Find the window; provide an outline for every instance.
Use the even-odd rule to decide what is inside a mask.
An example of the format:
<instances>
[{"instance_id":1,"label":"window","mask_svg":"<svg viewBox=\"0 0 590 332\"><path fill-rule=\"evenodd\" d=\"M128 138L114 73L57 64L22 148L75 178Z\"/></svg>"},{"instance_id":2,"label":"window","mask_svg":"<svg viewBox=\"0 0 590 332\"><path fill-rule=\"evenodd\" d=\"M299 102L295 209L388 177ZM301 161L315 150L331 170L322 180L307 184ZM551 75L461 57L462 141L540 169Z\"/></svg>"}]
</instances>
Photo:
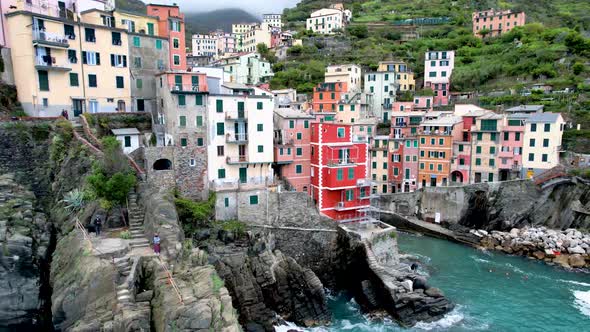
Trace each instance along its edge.
<instances>
[{"instance_id":1,"label":"window","mask_svg":"<svg viewBox=\"0 0 590 332\"><path fill-rule=\"evenodd\" d=\"M134 57L134 68L142 68L142 64L141 57Z\"/></svg>"},{"instance_id":2,"label":"window","mask_svg":"<svg viewBox=\"0 0 590 332\"><path fill-rule=\"evenodd\" d=\"M298 140L302 140L302 133L298 132L297 134L296 132L296 139Z\"/></svg>"},{"instance_id":3,"label":"window","mask_svg":"<svg viewBox=\"0 0 590 332\"><path fill-rule=\"evenodd\" d=\"M307 129L309 128L309 122L310 121L306 120L304 122L304 128ZM362 128L361 126L361 130L362 132Z\"/></svg>"},{"instance_id":4,"label":"window","mask_svg":"<svg viewBox=\"0 0 590 332\"><path fill-rule=\"evenodd\" d=\"M180 116L179 119L179 126L182 127L186 127L186 116Z\"/></svg>"},{"instance_id":5,"label":"window","mask_svg":"<svg viewBox=\"0 0 590 332\"><path fill-rule=\"evenodd\" d=\"M515 141L520 141L520 134L521 133L517 132L515 134Z\"/></svg>"},{"instance_id":6,"label":"window","mask_svg":"<svg viewBox=\"0 0 590 332\"><path fill-rule=\"evenodd\" d=\"M465 165L465 159L464 158L460 158L459 161L459 165Z\"/></svg>"},{"instance_id":7,"label":"window","mask_svg":"<svg viewBox=\"0 0 590 332\"><path fill-rule=\"evenodd\" d=\"M461 144L458 145L458 150L459 152L463 152L464 150L464 146Z\"/></svg>"},{"instance_id":8,"label":"window","mask_svg":"<svg viewBox=\"0 0 590 332\"><path fill-rule=\"evenodd\" d=\"M218 169L218 178L220 179L224 179L226 176L226 170L224 169Z\"/></svg>"},{"instance_id":9,"label":"window","mask_svg":"<svg viewBox=\"0 0 590 332\"><path fill-rule=\"evenodd\" d=\"M493 146L489 148L490 155L494 155L496 151L494 146Z\"/></svg>"},{"instance_id":10,"label":"window","mask_svg":"<svg viewBox=\"0 0 590 332\"><path fill-rule=\"evenodd\" d=\"M542 154L542 162L547 162L548 160L548 155L546 154Z\"/></svg>"},{"instance_id":11,"label":"window","mask_svg":"<svg viewBox=\"0 0 590 332\"><path fill-rule=\"evenodd\" d=\"M302 165L296 165L296 174L302 174Z\"/></svg>"},{"instance_id":12,"label":"window","mask_svg":"<svg viewBox=\"0 0 590 332\"><path fill-rule=\"evenodd\" d=\"M421 170L425 169L425 164L424 163L420 163L420 169L423 169Z\"/></svg>"},{"instance_id":13,"label":"window","mask_svg":"<svg viewBox=\"0 0 590 332\"><path fill-rule=\"evenodd\" d=\"M121 33L119 32L111 32L112 38L112 45L119 46L122 44L121 37Z\"/></svg>"},{"instance_id":14,"label":"window","mask_svg":"<svg viewBox=\"0 0 590 332\"><path fill-rule=\"evenodd\" d=\"M477 133L477 140L480 141L481 141L483 136L482 133Z\"/></svg>"},{"instance_id":15,"label":"window","mask_svg":"<svg viewBox=\"0 0 590 332\"><path fill-rule=\"evenodd\" d=\"M337 180L339 181L343 180L343 172L344 172L342 168L338 168L340 169L337 169Z\"/></svg>"},{"instance_id":16,"label":"window","mask_svg":"<svg viewBox=\"0 0 590 332\"><path fill-rule=\"evenodd\" d=\"M216 112L218 113L222 113L223 111L223 100L216 100Z\"/></svg>"},{"instance_id":17,"label":"window","mask_svg":"<svg viewBox=\"0 0 590 332\"><path fill-rule=\"evenodd\" d=\"M141 40L139 36L133 36L133 46L136 47L141 47Z\"/></svg>"},{"instance_id":18,"label":"window","mask_svg":"<svg viewBox=\"0 0 590 332\"><path fill-rule=\"evenodd\" d=\"M386 170L387 170L387 164L385 161L382 165L382 168Z\"/></svg>"},{"instance_id":19,"label":"window","mask_svg":"<svg viewBox=\"0 0 590 332\"><path fill-rule=\"evenodd\" d=\"M345 136L345 128L340 127L338 128L337 129L337 137L340 138L344 138Z\"/></svg>"},{"instance_id":20,"label":"window","mask_svg":"<svg viewBox=\"0 0 590 332\"><path fill-rule=\"evenodd\" d=\"M129 136L124 136L124 147L131 147L131 137Z\"/></svg>"},{"instance_id":21,"label":"window","mask_svg":"<svg viewBox=\"0 0 590 332\"><path fill-rule=\"evenodd\" d=\"M420 139L420 144L424 144L423 145L425 144L425 139L426 138L422 137Z\"/></svg>"},{"instance_id":22,"label":"window","mask_svg":"<svg viewBox=\"0 0 590 332\"><path fill-rule=\"evenodd\" d=\"M122 89L123 87L124 89L124 77L122 76L116 76L116 88Z\"/></svg>"},{"instance_id":23,"label":"window","mask_svg":"<svg viewBox=\"0 0 590 332\"><path fill-rule=\"evenodd\" d=\"M377 167L377 162L372 162L372 169L376 169Z\"/></svg>"},{"instance_id":24,"label":"window","mask_svg":"<svg viewBox=\"0 0 590 332\"><path fill-rule=\"evenodd\" d=\"M217 156L224 156L224 146L220 145L221 146L217 146Z\"/></svg>"},{"instance_id":25,"label":"window","mask_svg":"<svg viewBox=\"0 0 590 332\"><path fill-rule=\"evenodd\" d=\"M531 126L531 132L536 132L537 126L535 123L532 123Z\"/></svg>"},{"instance_id":26,"label":"window","mask_svg":"<svg viewBox=\"0 0 590 332\"><path fill-rule=\"evenodd\" d=\"M75 85L76 87L79 86L79 81L78 74L76 73L69 73L70 85L70 86L74 87Z\"/></svg>"},{"instance_id":27,"label":"window","mask_svg":"<svg viewBox=\"0 0 590 332\"><path fill-rule=\"evenodd\" d=\"M495 167L495 159L489 159L489 166L491 167Z\"/></svg>"},{"instance_id":28,"label":"window","mask_svg":"<svg viewBox=\"0 0 590 332\"><path fill-rule=\"evenodd\" d=\"M187 138L181 138L181 147L186 147L188 145L188 141Z\"/></svg>"},{"instance_id":29,"label":"window","mask_svg":"<svg viewBox=\"0 0 590 332\"><path fill-rule=\"evenodd\" d=\"M157 39L155 43L156 49L161 50L162 48L162 40Z\"/></svg>"},{"instance_id":30,"label":"window","mask_svg":"<svg viewBox=\"0 0 590 332\"><path fill-rule=\"evenodd\" d=\"M497 120L489 120L483 119L485 120L481 120L481 130L490 131L497 131Z\"/></svg>"},{"instance_id":31,"label":"window","mask_svg":"<svg viewBox=\"0 0 590 332\"><path fill-rule=\"evenodd\" d=\"M298 156L302 156L302 148L296 148L296 155Z\"/></svg>"},{"instance_id":32,"label":"window","mask_svg":"<svg viewBox=\"0 0 590 332\"><path fill-rule=\"evenodd\" d=\"M186 106L186 96L184 95L178 95L178 105L181 106Z\"/></svg>"},{"instance_id":33,"label":"window","mask_svg":"<svg viewBox=\"0 0 590 332\"><path fill-rule=\"evenodd\" d=\"M180 66L180 56L178 55L174 55L173 58L173 64L178 66L179 64Z\"/></svg>"},{"instance_id":34,"label":"window","mask_svg":"<svg viewBox=\"0 0 590 332\"><path fill-rule=\"evenodd\" d=\"M180 32L181 30L181 25L180 21L171 20L170 23L170 30L177 32Z\"/></svg>"},{"instance_id":35,"label":"window","mask_svg":"<svg viewBox=\"0 0 590 332\"><path fill-rule=\"evenodd\" d=\"M257 130L258 132L262 132L263 130L263 124L257 124Z\"/></svg>"},{"instance_id":36,"label":"window","mask_svg":"<svg viewBox=\"0 0 590 332\"><path fill-rule=\"evenodd\" d=\"M196 116L196 126L198 127L202 127L203 125L203 117L201 116Z\"/></svg>"},{"instance_id":37,"label":"window","mask_svg":"<svg viewBox=\"0 0 590 332\"><path fill-rule=\"evenodd\" d=\"M178 49L179 47L179 39L177 38L173 38L173 48Z\"/></svg>"},{"instance_id":38,"label":"window","mask_svg":"<svg viewBox=\"0 0 590 332\"><path fill-rule=\"evenodd\" d=\"M480 166L481 164L481 159L480 158L476 158L476 166Z\"/></svg>"},{"instance_id":39,"label":"window","mask_svg":"<svg viewBox=\"0 0 590 332\"><path fill-rule=\"evenodd\" d=\"M92 65L100 65L100 53L91 51L83 51L82 54L83 64Z\"/></svg>"},{"instance_id":40,"label":"window","mask_svg":"<svg viewBox=\"0 0 590 332\"><path fill-rule=\"evenodd\" d=\"M289 123L289 128L292 129L294 128L294 124L295 124L293 120L290 120Z\"/></svg>"},{"instance_id":41,"label":"window","mask_svg":"<svg viewBox=\"0 0 590 332\"><path fill-rule=\"evenodd\" d=\"M481 154L482 149L481 146L477 146L476 149L476 154Z\"/></svg>"},{"instance_id":42,"label":"window","mask_svg":"<svg viewBox=\"0 0 590 332\"><path fill-rule=\"evenodd\" d=\"M544 139L543 142L543 147L549 147L549 139Z\"/></svg>"},{"instance_id":43,"label":"window","mask_svg":"<svg viewBox=\"0 0 590 332\"><path fill-rule=\"evenodd\" d=\"M96 42L95 31L94 29L90 28L85 28L85 41L88 42Z\"/></svg>"},{"instance_id":44,"label":"window","mask_svg":"<svg viewBox=\"0 0 590 332\"><path fill-rule=\"evenodd\" d=\"M349 168L348 171L348 178L349 180L353 180L355 178L354 169L355 168Z\"/></svg>"},{"instance_id":45,"label":"window","mask_svg":"<svg viewBox=\"0 0 590 332\"><path fill-rule=\"evenodd\" d=\"M68 50L68 61L73 64L77 63L77 57L76 50Z\"/></svg>"},{"instance_id":46,"label":"window","mask_svg":"<svg viewBox=\"0 0 590 332\"><path fill-rule=\"evenodd\" d=\"M202 146L204 145L204 141L202 137L198 137L197 140L197 146Z\"/></svg>"},{"instance_id":47,"label":"window","mask_svg":"<svg viewBox=\"0 0 590 332\"><path fill-rule=\"evenodd\" d=\"M550 123L546 123L545 125L544 123L544 132L550 132L551 126L551 124Z\"/></svg>"},{"instance_id":48,"label":"window","mask_svg":"<svg viewBox=\"0 0 590 332\"><path fill-rule=\"evenodd\" d=\"M439 172L442 171L442 164L438 164L437 167L437 169Z\"/></svg>"},{"instance_id":49,"label":"window","mask_svg":"<svg viewBox=\"0 0 590 332\"><path fill-rule=\"evenodd\" d=\"M76 39L75 38L74 26L70 25L64 24L64 35L68 37L68 39L72 40Z\"/></svg>"},{"instance_id":50,"label":"window","mask_svg":"<svg viewBox=\"0 0 590 332\"><path fill-rule=\"evenodd\" d=\"M258 145L257 148L258 153L260 153L264 152L264 146L262 145Z\"/></svg>"},{"instance_id":51,"label":"window","mask_svg":"<svg viewBox=\"0 0 590 332\"><path fill-rule=\"evenodd\" d=\"M41 91L49 91L49 87L48 72L46 71L40 70L38 71L39 89Z\"/></svg>"},{"instance_id":52,"label":"window","mask_svg":"<svg viewBox=\"0 0 590 332\"><path fill-rule=\"evenodd\" d=\"M436 140L433 138L431 138L430 143L430 145L435 145Z\"/></svg>"},{"instance_id":53,"label":"window","mask_svg":"<svg viewBox=\"0 0 590 332\"><path fill-rule=\"evenodd\" d=\"M432 170L430 171L434 170L434 164L430 163L432 164L429 164L429 170Z\"/></svg>"},{"instance_id":54,"label":"window","mask_svg":"<svg viewBox=\"0 0 590 332\"><path fill-rule=\"evenodd\" d=\"M217 135L224 135L224 123L217 123L216 126L216 131Z\"/></svg>"},{"instance_id":55,"label":"window","mask_svg":"<svg viewBox=\"0 0 590 332\"><path fill-rule=\"evenodd\" d=\"M429 77L436 77L436 72L429 72Z\"/></svg>"},{"instance_id":56,"label":"window","mask_svg":"<svg viewBox=\"0 0 590 332\"><path fill-rule=\"evenodd\" d=\"M534 160L534 153L529 153L528 157L528 161L529 161L533 162Z\"/></svg>"},{"instance_id":57,"label":"window","mask_svg":"<svg viewBox=\"0 0 590 332\"><path fill-rule=\"evenodd\" d=\"M399 170L397 167L393 169L393 172L394 176L398 176L399 174Z\"/></svg>"},{"instance_id":58,"label":"window","mask_svg":"<svg viewBox=\"0 0 590 332\"><path fill-rule=\"evenodd\" d=\"M529 146L531 147L535 147L535 139L530 139Z\"/></svg>"},{"instance_id":59,"label":"window","mask_svg":"<svg viewBox=\"0 0 590 332\"><path fill-rule=\"evenodd\" d=\"M195 104L198 106L202 106L203 104L203 96L201 95L196 95L195 98Z\"/></svg>"},{"instance_id":60,"label":"window","mask_svg":"<svg viewBox=\"0 0 590 332\"><path fill-rule=\"evenodd\" d=\"M354 200L354 190L350 189L348 191L347 189L345 193L346 199L346 201L350 201Z\"/></svg>"},{"instance_id":61,"label":"window","mask_svg":"<svg viewBox=\"0 0 590 332\"><path fill-rule=\"evenodd\" d=\"M440 146L444 145L444 140L445 139L441 138L439 140L439 145L442 145Z\"/></svg>"},{"instance_id":62,"label":"window","mask_svg":"<svg viewBox=\"0 0 590 332\"><path fill-rule=\"evenodd\" d=\"M493 182L494 180L494 175L493 173L489 173L488 176L488 182Z\"/></svg>"},{"instance_id":63,"label":"window","mask_svg":"<svg viewBox=\"0 0 590 332\"><path fill-rule=\"evenodd\" d=\"M442 71L441 73L441 77L446 77L447 76L447 72L446 71Z\"/></svg>"},{"instance_id":64,"label":"window","mask_svg":"<svg viewBox=\"0 0 590 332\"><path fill-rule=\"evenodd\" d=\"M124 55L111 54L110 57L111 62L111 66L116 67L127 67L127 57ZM141 58L134 58L140 60L140 66L138 67L136 65L136 68L142 67L141 66Z\"/></svg>"},{"instance_id":65,"label":"window","mask_svg":"<svg viewBox=\"0 0 590 332\"><path fill-rule=\"evenodd\" d=\"M263 102L257 102L257 108L258 110L262 110L263 108Z\"/></svg>"},{"instance_id":66,"label":"window","mask_svg":"<svg viewBox=\"0 0 590 332\"><path fill-rule=\"evenodd\" d=\"M89 87L97 87L97 76L94 74L89 74L88 77L88 83Z\"/></svg>"}]
</instances>

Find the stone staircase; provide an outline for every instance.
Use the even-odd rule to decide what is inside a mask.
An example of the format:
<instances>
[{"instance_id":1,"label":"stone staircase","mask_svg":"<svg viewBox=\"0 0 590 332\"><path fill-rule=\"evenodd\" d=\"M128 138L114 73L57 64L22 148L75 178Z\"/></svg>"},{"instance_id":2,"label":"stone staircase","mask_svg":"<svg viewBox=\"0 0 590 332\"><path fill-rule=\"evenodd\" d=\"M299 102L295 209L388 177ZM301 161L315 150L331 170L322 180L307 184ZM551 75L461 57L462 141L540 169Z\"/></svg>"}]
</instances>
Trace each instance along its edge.
<instances>
[{"instance_id":1,"label":"stone staircase","mask_svg":"<svg viewBox=\"0 0 590 332\"><path fill-rule=\"evenodd\" d=\"M131 249L140 248L146 248L150 246L150 244L144 233L143 221L145 216L143 210L137 203L137 195L134 191L128 195L128 205L129 227L129 231L131 236L131 240L130 245Z\"/></svg>"}]
</instances>

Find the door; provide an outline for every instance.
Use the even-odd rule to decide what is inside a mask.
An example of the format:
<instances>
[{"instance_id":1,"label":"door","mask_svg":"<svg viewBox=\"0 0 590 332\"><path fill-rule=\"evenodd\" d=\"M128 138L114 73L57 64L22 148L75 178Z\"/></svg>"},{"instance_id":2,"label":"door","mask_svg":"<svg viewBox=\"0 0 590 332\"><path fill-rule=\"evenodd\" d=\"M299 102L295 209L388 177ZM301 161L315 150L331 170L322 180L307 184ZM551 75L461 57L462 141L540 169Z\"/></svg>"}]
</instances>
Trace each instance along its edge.
<instances>
[{"instance_id":1,"label":"door","mask_svg":"<svg viewBox=\"0 0 590 332\"><path fill-rule=\"evenodd\" d=\"M477 172L476 171L475 176L474 182L476 183L480 183L481 181L481 173Z\"/></svg>"},{"instance_id":2,"label":"door","mask_svg":"<svg viewBox=\"0 0 590 332\"><path fill-rule=\"evenodd\" d=\"M389 113L388 112L384 112L383 115L383 122L386 123L390 122L389 115L388 115Z\"/></svg>"},{"instance_id":3,"label":"door","mask_svg":"<svg viewBox=\"0 0 590 332\"><path fill-rule=\"evenodd\" d=\"M429 108L430 108L430 99L427 99L426 102L426 107Z\"/></svg>"},{"instance_id":4,"label":"door","mask_svg":"<svg viewBox=\"0 0 590 332\"><path fill-rule=\"evenodd\" d=\"M154 33L154 24L152 23L147 23L148 33L150 35L154 35L155 31Z\"/></svg>"},{"instance_id":5,"label":"door","mask_svg":"<svg viewBox=\"0 0 590 332\"><path fill-rule=\"evenodd\" d=\"M145 100L141 99L137 99L137 111L139 112L141 112L145 111Z\"/></svg>"},{"instance_id":6,"label":"door","mask_svg":"<svg viewBox=\"0 0 590 332\"><path fill-rule=\"evenodd\" d=\"M175 85L177 90L182 90L182 76L180 75L175 75Z\"/></svg>"},{"instance_id":7,"label":"door","mask_svg":"<svg viewBox=\"0 0 590 332\"><path fill-rule=\"evenodd\" d=\"M239 182L242 183L246 183L247 181L247 168L240 168L239 171Z\"/></svg>"},{"instance_id":8,"label":"door","mask_svg":"<svg viewBox=\"0 0 590 332\"><path fill-rule=\"evenodd\" d=\"M238 146L239 150L239 161L242 162L246 162L246 145L240 145Z\"/></svg>"},{"instance_id":9,"label":"door","mask_svg":"<svg viewBox=\"0 0 590 332\"><path fill-rule=\"evenodd\" d=\"M119 100L117 104L117 108L118 112L126 112L126 105L124 101L123 100Z\"/></svg>"},{"instance_id":10,"label":"door","mask_svg":"<svg viewBox=\"0 0 590 332\"><path fill-rule=\"evenodd\" d=\"M94 100L90 100L89 103L89 107L90 113L98 113L99 111L99 105L98 101Z\"/></svg>"},{"instance_id":11,"label":"door","mask_svg":"<svg viewBox=\"0 0 590 332\"><path fill-rule=\"evenodd\" d=\"M430 183L431 187L436 187L437 183L437 178L435 177L431 177L431 179Z\"/></svg>"},{"instance_id":12,"label":"door","mask_svg":"<svg viewBox=\"0 0 590 332\"><path fill-rule=\"evenodd\" d=\"M72 107L73 111L75 117L80 116L83 112L83 110L84 100L80 99L73 99L73 103Z\"/></svg>"}]
</instances>

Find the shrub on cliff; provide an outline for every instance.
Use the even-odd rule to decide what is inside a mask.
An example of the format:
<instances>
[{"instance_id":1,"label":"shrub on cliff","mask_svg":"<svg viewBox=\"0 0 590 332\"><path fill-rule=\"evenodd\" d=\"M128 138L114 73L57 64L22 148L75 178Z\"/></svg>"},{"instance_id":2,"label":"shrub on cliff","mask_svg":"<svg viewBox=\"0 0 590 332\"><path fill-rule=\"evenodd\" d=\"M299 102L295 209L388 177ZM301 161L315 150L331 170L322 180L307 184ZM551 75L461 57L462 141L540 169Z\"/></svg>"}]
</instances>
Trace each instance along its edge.
<instances>
[{"instance_id":1,"label":"shrub on cliff","mask_svg":"<svg viewBox=\"0 0 590 332\"><path fill-rule=\"evenodd\" d=\"M192 237L198 228L205 227L214 217L216 197L214 193L211 193L207 201L196 201L182 197L177 193L175 193L175 203L182 226L186 237Z\"/></svg>"}]
</instances>

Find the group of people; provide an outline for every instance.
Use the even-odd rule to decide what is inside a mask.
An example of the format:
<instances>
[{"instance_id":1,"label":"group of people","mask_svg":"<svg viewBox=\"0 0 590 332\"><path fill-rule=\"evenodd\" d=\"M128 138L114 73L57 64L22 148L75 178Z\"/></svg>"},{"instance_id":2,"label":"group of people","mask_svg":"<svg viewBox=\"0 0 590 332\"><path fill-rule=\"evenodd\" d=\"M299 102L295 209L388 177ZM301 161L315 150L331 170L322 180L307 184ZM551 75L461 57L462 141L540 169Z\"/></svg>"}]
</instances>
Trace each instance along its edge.
<instances>
[{"instance_id":1,"label":"group of people","mask_svg":"<svg viewBox=\"0 0 590 332\"><path fill-rule=\"evenodd\" d=\"M161 238L160 238L158 233L155 233L152 240L153 248L155 254L159 256L160 254L160 250ZM97 237L101 235L102 223L102 218L98 215L97 215L94 220L94 227L95 233Z\"/></svg>"}]
</instances>

